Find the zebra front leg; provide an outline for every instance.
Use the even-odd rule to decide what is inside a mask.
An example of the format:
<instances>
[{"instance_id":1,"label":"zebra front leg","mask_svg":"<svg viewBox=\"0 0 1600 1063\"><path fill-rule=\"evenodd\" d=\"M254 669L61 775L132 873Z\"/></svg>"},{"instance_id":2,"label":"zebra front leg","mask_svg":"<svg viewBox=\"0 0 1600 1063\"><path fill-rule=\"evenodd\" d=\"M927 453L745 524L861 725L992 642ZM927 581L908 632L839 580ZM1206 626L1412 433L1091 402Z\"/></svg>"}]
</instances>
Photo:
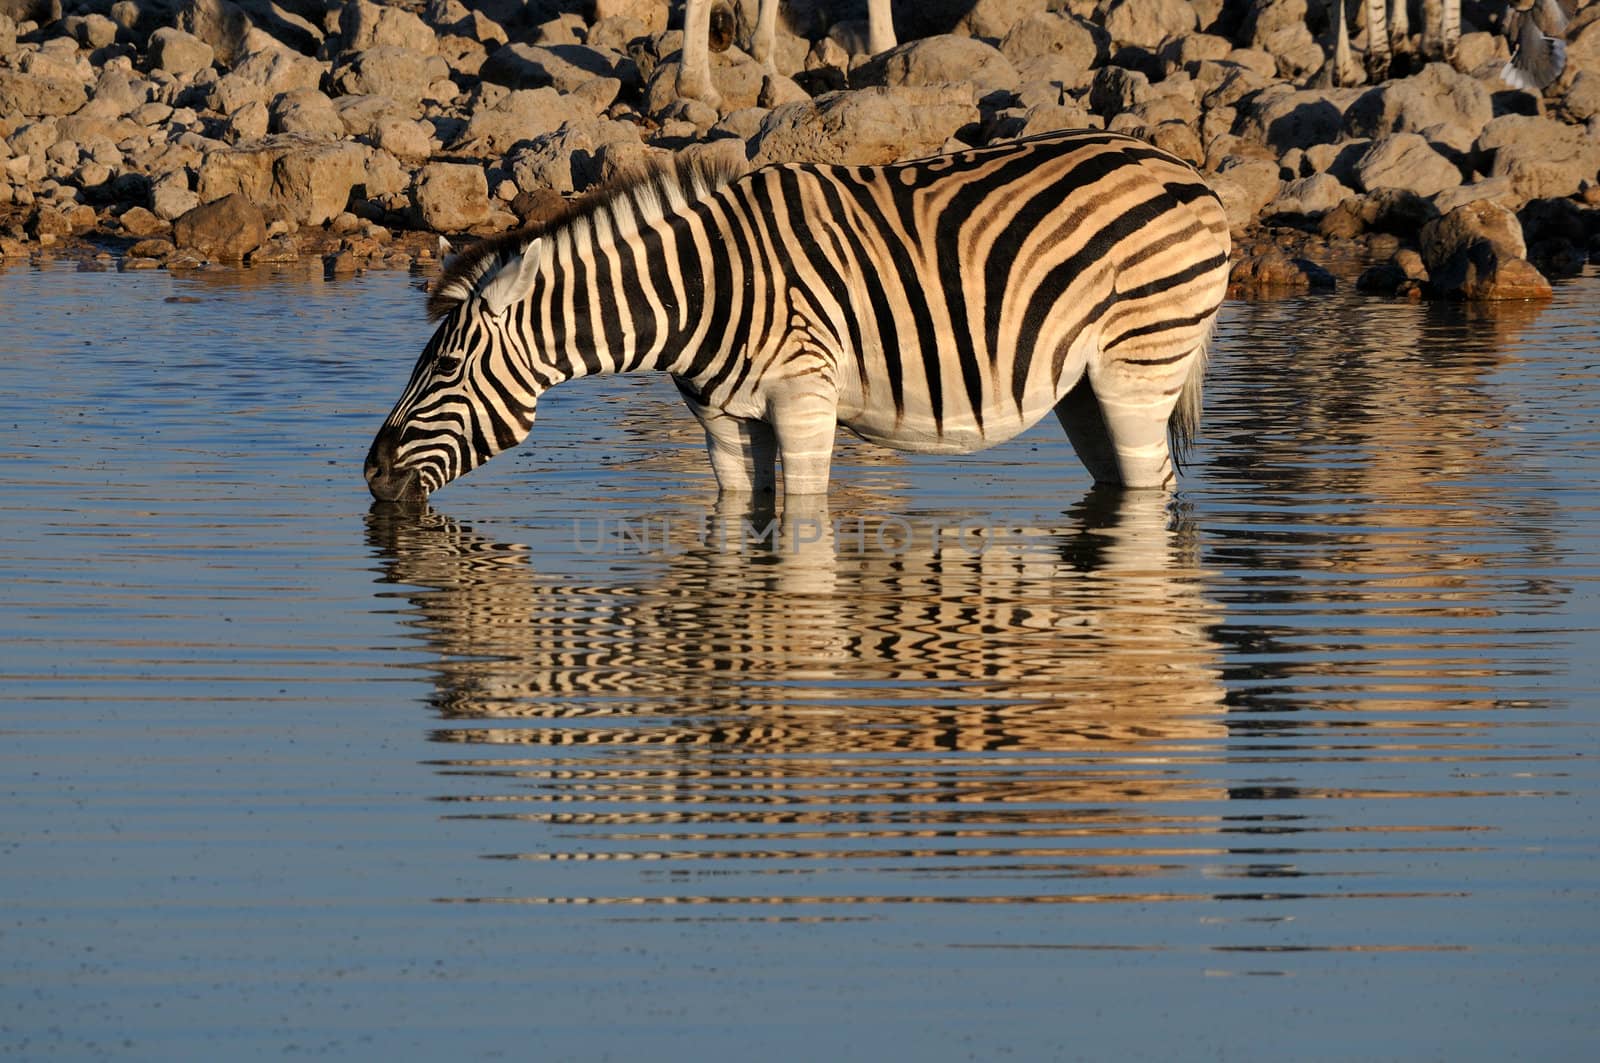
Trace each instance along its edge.
<instances>
[{"instance_id":1,"label":"zebra front leg","mask_svg":"<svg viewBox=\"0 0 1600 1063\"><path fill-rule=\"evenodd\" d=\"M811 505L828 491L832 455L837 426L837 398L831 389L819 388L820 376L806 375L779 384L768 403L768 415L775 432L782 466L786 514L793 505L809 498Z\"/></svg>"},{"instance_id":2,"label":"zebra front leg","mask_svg":"<svg viewBox=\"0 0 1600 1063\"><path fill-rule=\"evenodd\" d=\"M718 483L720 496L750 496L770 498L775 494L775 462L778 448L772 426L760 421L735 417L721 410L708 410L704 413L696 410L705 431L709 458Z\"/></svg>"}]
</instances>

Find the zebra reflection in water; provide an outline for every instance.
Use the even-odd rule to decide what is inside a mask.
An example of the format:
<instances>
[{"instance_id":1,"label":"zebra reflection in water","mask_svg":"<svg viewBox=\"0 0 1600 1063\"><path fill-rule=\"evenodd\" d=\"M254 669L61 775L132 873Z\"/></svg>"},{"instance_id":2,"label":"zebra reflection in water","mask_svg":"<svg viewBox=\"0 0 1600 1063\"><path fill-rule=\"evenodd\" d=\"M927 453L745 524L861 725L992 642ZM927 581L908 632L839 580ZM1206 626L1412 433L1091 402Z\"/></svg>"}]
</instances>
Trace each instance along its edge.
<instances>
[{"instance_id":1,"label":"zebra reflection in water","mask_svg":"<svg viewBox=\"0 0 1600 1063\"><path fill-rule=\"evenodd\" d=\"M499 543L431 509L409 516L375 508L368 530L386 582L405 586L416 628L439 659L431 667L444 742L604 747L619 752L673 749L680 769L697 771L771 755L915 752L1147 751L1221 736L1222 683L1210 630L1221 614L1203 595L1195 531L1183 518L1171 519L1165 499L1094 494L1073 510L1061 527L985 535L986 549L974 553L952 532L937 549L921 538L886 549L851 536L760 554L697 545L717 535L692 535L682 552L625 568L651 574L634 582L588 583L538 572L522 547ZM1098 782L1112 791L1151 784L1137 774ZM1054 785L1074 790L1086 780L1061 776Z\"/></svg>"}]
</instances>

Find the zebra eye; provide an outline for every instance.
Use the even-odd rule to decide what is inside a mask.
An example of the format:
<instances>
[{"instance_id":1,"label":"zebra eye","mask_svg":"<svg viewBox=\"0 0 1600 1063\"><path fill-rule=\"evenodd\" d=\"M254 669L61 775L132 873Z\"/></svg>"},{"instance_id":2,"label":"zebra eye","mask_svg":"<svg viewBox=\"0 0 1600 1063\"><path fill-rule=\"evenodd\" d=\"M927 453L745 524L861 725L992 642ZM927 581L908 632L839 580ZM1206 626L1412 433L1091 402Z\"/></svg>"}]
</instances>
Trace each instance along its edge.
<instances>
[{"instance_id":1,"label":"zebra eye","mask_svg":"<svg viewBox=\"0 0 1600 1063\"><path fill-rule=\"evenodd\" d=\"M440 354L436 358L434 367L436 371L443 374L452 375L458 371L462 364L462 358L454 354Z\"/></svg>"}]
</instances>

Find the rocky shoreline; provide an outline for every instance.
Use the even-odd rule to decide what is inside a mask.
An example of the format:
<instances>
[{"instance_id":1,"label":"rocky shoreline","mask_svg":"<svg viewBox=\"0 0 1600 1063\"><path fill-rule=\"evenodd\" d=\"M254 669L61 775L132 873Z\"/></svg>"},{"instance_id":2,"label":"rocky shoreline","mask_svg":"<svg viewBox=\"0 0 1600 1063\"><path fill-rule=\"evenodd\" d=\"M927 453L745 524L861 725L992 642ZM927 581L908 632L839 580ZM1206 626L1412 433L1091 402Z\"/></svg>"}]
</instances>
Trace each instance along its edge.
<instances>
[{"instance_id":1,"label":"rocky shoreline","mask_svg":"<svg viewBox=\"0 0 1600 1063\"><path fill-rule=\"evenodd\" d=\"M864 6L832 5L853 18L831 20L822 0L792 0L770 69L734 48L712 56L718 104L676 96L679 7L653 0L0 0L0 265L66 256L107 267L184 269L312 260L331 272L426 265L437 257L437 234L485 235L540 221L570 197L670 153L710 152L747 165L797 160L871 165L1066 127L1098 126L1140 135L1197 165L1223 196L1239 247L1234 279L1241 293L1321 287L1362 265L1357 286L1380 294L1489 300L1548 296L1549 278L1574 275L1600 256L1600 0L1568 0L1564 73L1542 92L1514 89L1498 76L1510 56L1506 2L1462 3L1462 35L1449 62L1426 62L1430 34L1398 35L1395 62L1378 84L1337 85L1330 0L933 0L896 14L901 46L876 57L862 54ZM1367 43L1355 13L1346 24L1358 53Z\"/></svg>"}]
</instances>

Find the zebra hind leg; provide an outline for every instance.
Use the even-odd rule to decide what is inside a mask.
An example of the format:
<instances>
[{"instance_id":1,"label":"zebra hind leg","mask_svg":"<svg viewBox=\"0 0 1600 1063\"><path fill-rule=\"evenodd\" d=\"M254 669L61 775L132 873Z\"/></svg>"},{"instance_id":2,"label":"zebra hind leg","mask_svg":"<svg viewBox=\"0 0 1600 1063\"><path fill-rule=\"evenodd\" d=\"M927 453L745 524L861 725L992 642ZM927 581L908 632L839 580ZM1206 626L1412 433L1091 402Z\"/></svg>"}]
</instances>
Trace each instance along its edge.
<instances>
[{"instance_id":1,"label":"zebra hind leg","mask_svg":"<svg viewBox=\"0 0 1600 1063\"><path fill-rule=\"evenodd\" d=\"M1198 386L1204 359L1203 341L1198 347L1184 342L1174 355L1172 344L1142 345L1130 350L1104 351L1073 390L1055 407L1077 452L1097 482L1138 489L1168 488L1176 481L1175 465L1169 442L1169 423L1182 403L1184 412L1177 427L1179 436L1187 435L1197 414L1186 407Z\"/></svg>"},{"instance_id":2,"label":"zebra hind leg","mask_svg":"<svg viewBox=\"0 0 1600 1063\"><path fill-rule=\"evenodd\" d=\"M1081 461L1098 485L1116 485L1121 483L1115 450L1098 401L1086 374L1054 407L1056 415Z\"/></svg>"}]
</instances>

